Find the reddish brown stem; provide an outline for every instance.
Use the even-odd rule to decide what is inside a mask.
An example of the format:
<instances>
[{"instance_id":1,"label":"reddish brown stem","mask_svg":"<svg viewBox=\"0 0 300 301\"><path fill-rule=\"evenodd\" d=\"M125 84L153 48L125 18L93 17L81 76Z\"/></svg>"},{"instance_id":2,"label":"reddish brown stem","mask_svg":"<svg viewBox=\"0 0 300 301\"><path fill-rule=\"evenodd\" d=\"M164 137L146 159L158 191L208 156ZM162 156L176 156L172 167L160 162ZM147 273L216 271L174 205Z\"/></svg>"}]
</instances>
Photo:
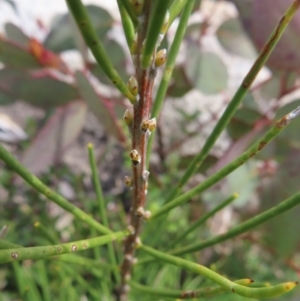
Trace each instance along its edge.
<instances>
[{"instance_id":1,"label":"reddish brown stem","mask_svg":"<svg viewBox=\"0 0 300 301\"><path fill-rule=\"evenodd\" d=\"M143 12L142 21L139 25L138 32L138 49L134 59L136 71L136 77L139 88L138 99L134 106L134 112L132 128L132 150L136 150L139 157L139 161L132 161L132 202L130 212L130 225L133 229L133 233L127 237L124 243L124 259L121 268L121 286L120 293L122 301L127 299L127 290L126 281L130 278L134 261L135 252L135 248L141 228L144 215L143 215L145 206L149 173L146 169L146 155L148 139L150 134L149 130L144 130L141 126L142 122L150 119L150 109L152 102L152 92L156 69L151 66L147 69L143 69L141 65L141 55L142 45L146 35L150 11L150 6L152 1L145 1Z\"/></svg>"}]
</instances>

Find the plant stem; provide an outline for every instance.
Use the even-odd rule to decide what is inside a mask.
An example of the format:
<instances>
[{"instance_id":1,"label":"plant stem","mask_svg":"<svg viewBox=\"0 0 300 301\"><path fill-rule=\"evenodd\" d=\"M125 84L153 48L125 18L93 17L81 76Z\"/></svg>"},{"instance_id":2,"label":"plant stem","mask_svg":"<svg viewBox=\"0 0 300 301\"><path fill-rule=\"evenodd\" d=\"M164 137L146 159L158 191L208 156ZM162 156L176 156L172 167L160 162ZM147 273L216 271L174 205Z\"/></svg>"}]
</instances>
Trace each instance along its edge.
<instances>
[{"instance_id":1,"label":"plant stem","mask_svg":"<svg viewBox=\"0 0 300 301\"><path fill-rule=\"evenodd\" d=\"M236 193L229 197L217 206L212 210L203 215L202 217L192 224L177 237L172 243L169 248L171 249L172 248L178 244L181 241L188 236L188 234L196 229L201 225L204 223L211 217L224 208L228 205L238 197L238 194Z\"/></svg>"},{"instance_id":2,"label":"plant stem","mask_svg":"<svg viewBox=\"0 0 300 301\"><path fill-rule=\"evenodd\" d=\"M94 56L97 62L107 76L119 91L127 98L133 103L137 100L130 92L117 71L113 66L101 42L98 38L97 34L91 22L87 12L84 6L80 0L66 0L69 8L86 43L90 49Z\"/></svg>"},{"instance_id":3,"label":"plant stem","mask_svg":"<svg viewBox=\"0 0 300 301\"><path fill-rule=\"evenodd\" d=\"M139 248L156 259L161 261L166 262L189 271L199 274L219 285L227 291L230 291L239 295L250 298L269 298L278 296L283 294L293 289L298 283L296 282L290 282L279 284L279 285L262 288L252 288L243 286L233 282L213 271L209 269L204 266L191 262L187 260L164 253L142 244Z\"/></svg>"},{"instance_id":4,"label":"plant stem","mask_svg":"<svg viewBox=\"0 0 300 301\"><path fill-rule=\"evenodd\" d=\"M132 152L136 152L138 156L138 161L132 160L132 199L130 213L130 226L134 229L134 233L128 236L124 243L124 257L121 269L121 277L120 298L123 300L127 300L126 278L130 277L134 260L136 239L138 239L141 228L146 199L149 172L146 169L146 155L148 139L150 134L149 130L145 131L141 128L142 122L149 120L150 114L150 108L152 101L152 93L153 85L156 74L156 70L152 65L148 68L144 69L141 64L141 59L142 45L146 35L152 1L150 0L145 0L141 17L140 18L142 21L139 25L137 33L137 52L134 60L136 72L135 76L138 83L138 101L134 104L133 111L134 111L133 122L130 127L132 138Z\"/></svg>"},{"instance_id":5,"label":"plant stem","mask_svg":"<svg viewBox=\"0 0 300 301\"><path fill-rule=\"evenodd\" d=\"M157 289L151 288L147 286L141 285L133 281L128 281L129 285L134 289L138 291L142 292L148 295L150 295L169 298L190 299L199 298L207 298L218 295L227 291L224 288L219 286L215 287L208 287L192 291L193 290L185 291L181 291L164 289ZM239 284L239 285L248 286L252 283L253 283L253 280L246 278L248 279L242 279L234 281L232 282Z\"/></svg>"},{"instance_id":6,"label":"plant stem","mask_svg":"<svg viewBox=\"0 0 300 301\"><path fill-rule=\"evenodd\" d=\"M184 36L190 15L194 6L195 0L188 0L182 13L178 27L172 44L169 51L165 68L163 74L156 96L153 106L151 116L152 118L156 117L157 118L161 109L173 71L177 55L182 41ZM150 137L148 146L147 167L149 164L150 156L155 132Z\"/></svg>"},{"instance_id":7,"label":"plant stem","mask_svg":"<svg viewBox=\"0 0 300 301\"><path fill-rule=\"evenodd\" d=\"M124 238L129 235L129 231L128 230L122 231L111 234L89 239L72 242L63 244L55 245L43 246L23 248L17 248L0 250L0 263L23 260L32 259L39 259L48 258L48 256L58 255L62 254L71 253L88 249L105 244L112 241L116 240L120 240Z\"/></svg>"},{"instance_id":8,"label":"plant stem","mask_svg":"<svg viewBox=\"0 0 300 301\"><path fill-rule=\"evenodd\" d=\"M300 192L296 194L278 204L278 205L259 214L245 222L240 224L227 232L202 242L191 244L183 248L178 249L171 252L173 254L180 255L189 253L199 251L227 240L235 237L250 230L271 219L283 213L300 204Z\"/></svg>"},{"instance_id":9,"label":"plant stem","mask_svg":"<svg viewBox=\"0 0 300 301\"><path fill-rule=\"evenodd\" d=\"M109 228L108 218L107 218L105 202L103 195L99 177L97 171L97 166L94 151L93 145L90 142L88 145L88 151L90 164L92 172L92 178L95 190L97 196L97 200L99 205L100 213L100 217L105 227ZM117 265L117 261L116 256L113 245L112 243L109 243L108 246L109 257L112 265ZM117 282L118 284L120 281L120 275L114 269L114 275Z\"/></svg>"},{"instance_id":10,"label":"plant stem","mask_svg":"<svg viewBox=\"0 0 300 301\"><path fill-rule=\"evenodd\" d=\"M188 202L191 198L209 188L215 184L242 165L264 148L268 142L269 143L276 136L296 117L300 114L300 106L294 110L290 113L284 116L278 121L275 124L267 133L252 146L246 151L237 158L217 172L206 180L189 191L176 198L165 205L155 213L152 215L151 219L159 216L166 213L176 207Z\"/></svg>"},{"instance_id":11,"label":"plant stem","mask_svg":"<svg viewBox=\"0 0 300 301\"><path fill-rule=\"evenodd\" d=\"M99 232L103 234L107 234L112 233L112 231L99 223L83 211L77 207L72 204L64 198L52 190L44 184L35 176L31 173L20 163L0 144L0 159L2 160L19 175L29 184L42 194L62 208L74 215L78 219L85 222L90 226Z\"/></svg>"},{"instance_id":12,"label":"plant stem","mask_svg":"<svg viewBox=\"0 0 300 301\"><path fill-rule=\"evenodd\" d=\"M166 14L169 4L170 0L165 0L163 1L155 1L151 19L147 30L146 41L144 48L142 59L142 65L144 69L148 68L153 58L153 54L157 46L157 43L160 32L163 25Z\"/></svg>"},{"instance_id":13,"label":"plant stem","mask_svg":"<svg viewBox=\"0 0 300 301\"><path fill-rule=\"evenodd\" d=\"M287 10L277 26L270 36L252 67L244 79L242 83L217 123L212 132L206 140L204 145L201 151L192 161L174 189L172 189L170 195L166 198L166 204L175 197L176 197L183 187L203 162L209 153L211 149L220 135L228 124L232 117L235 113L244 97L252 84L257 75L269 57L288 25L300 6L300 1L298 0L292 3Z\"/></svg>"}]
</instances>

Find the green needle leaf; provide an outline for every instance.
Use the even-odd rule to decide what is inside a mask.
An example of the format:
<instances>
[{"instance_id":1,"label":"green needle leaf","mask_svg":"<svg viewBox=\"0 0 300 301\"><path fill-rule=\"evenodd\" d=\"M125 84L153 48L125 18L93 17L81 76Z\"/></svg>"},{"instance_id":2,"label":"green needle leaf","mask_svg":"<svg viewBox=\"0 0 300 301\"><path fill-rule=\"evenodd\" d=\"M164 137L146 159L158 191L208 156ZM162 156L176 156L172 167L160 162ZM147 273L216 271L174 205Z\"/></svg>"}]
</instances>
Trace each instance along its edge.
<instances>
[{"instance_id":1,"label":"green needle leaf","mask_svg":"<svg viewBox=\"0 0 300 301\"><path fill-rule=\"evenodd\" d=\"M58 255L80 251L88 249L108 243L116 240L120 240L124 238L129 234L128 230L106 235L89 239L72 242L63 244L55 245L34 247L22 248L8 249L0 250L0 263L3 263L20 260L35 259L41 259L46 258L49 256Z\"/></svg>"},{"instance_id":2,"label":"green needle leaf","mask_svg":"<svg viewBox=\"0 0 300 301\"><path fill-rule=\"evenodd\" d=\"M107 76L121 93L126 97L133 103L137 100L130 92L118 73L114 68L110 60L97 36L97 34L91 23L90 19L86 10L84 6L80 0L66 0L70 10L86 43L92 52L97 62L101 67Z\"/></svg>"}]
</instances>

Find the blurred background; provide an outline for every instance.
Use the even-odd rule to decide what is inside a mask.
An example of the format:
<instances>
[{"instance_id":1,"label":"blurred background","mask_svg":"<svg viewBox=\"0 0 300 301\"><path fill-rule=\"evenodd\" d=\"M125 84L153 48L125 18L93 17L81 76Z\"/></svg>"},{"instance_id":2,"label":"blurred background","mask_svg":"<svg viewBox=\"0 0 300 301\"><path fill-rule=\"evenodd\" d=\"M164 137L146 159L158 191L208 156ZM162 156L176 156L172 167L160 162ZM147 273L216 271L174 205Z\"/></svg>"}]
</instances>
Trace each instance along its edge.
<instances>
[{"instance_id":1,"label":"blurred background","mask_svg":"<svg viewBox=\"0 0 300 301\"><path fill-rule=\"evenodd\" d=\"M0 141L31 171L73 203L88 212L95 212L97 205L91 181L86 148L87 143L92 142L95 147L100 176L113 230L123 228L130 201L130 192L124 187L123 178L131 170L127 154L129 133L121 120L124 112L129 105L113 87L98 66L83 41L63 1L29 0L0 0ZM161 206L171 185L175 185L195 154L199 152L207 137L253 63L259 52L291 1L281 0L218 1L202 0L197 2L179 54L157 129L150 170L149 210L154 210ZM300 167L300 120L296 120L258 155L215 186L192 200L188 204L171 212L158 239L148 235L155 225L145 225L144 241L163 250L179 235L180 231L235 192L240 194L238 199L211 219L205 226L186 238L185 244L223 233L237 224L275 205L299 191ZM300 52L300 13L298 12L266 66L259 74L234 117L206 160L185 188L191 188L235 158L264 133L275 120L300 105ZM195 255L196 260L233 279L249 277L259 282L269 281L273 283L299 279L300 263L299 208L295 208L251 232ZM41 220L58 241L70 241L94 234L55 205L48 203L0 161L0 226L9 225L8 240L28 246L48 243L33 224ZM84 1L96 30L114 65L126 82L133 73L133 66L123 33L116 1ZM203 284L203 279L189 275L173 267L161 269L158 264L147 267L149 274L145 282L151 285L173 288L180 281L180 288L193 288ZM0 300L21 300L16 290L15 272L5 265L0 267ZM55 297L62 293L54 274L57 263L48 262L49 278ZM176 19L161 45L167 49L172 42L178 22ZM81 300L93 300L80 284L76 289ZM293 293L275 300L299 300L300 292L297 288ZM32 262L25 262L24 266L33 273L38 267ZM81 274L87 276L93 284L93 277L83 268ZM228 300L223 295L212 300ZM155 84L159 84L160 72Z\"/></svg>"}]
</instances>

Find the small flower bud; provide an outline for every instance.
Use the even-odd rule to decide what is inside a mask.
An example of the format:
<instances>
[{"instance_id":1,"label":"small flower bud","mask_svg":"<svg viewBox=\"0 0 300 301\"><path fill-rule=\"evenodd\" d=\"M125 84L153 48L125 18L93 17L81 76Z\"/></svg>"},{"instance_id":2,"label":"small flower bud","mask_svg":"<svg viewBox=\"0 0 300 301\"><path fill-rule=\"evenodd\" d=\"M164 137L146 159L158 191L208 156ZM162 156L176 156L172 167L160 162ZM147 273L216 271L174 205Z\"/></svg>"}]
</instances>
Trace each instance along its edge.
<instances>
[{"instance_id":1,"label":"small flower bud","mask_svg":"<svg viewBox=\"0 0 300 301\"><path fill-rule=\"evenodd\" d=\"M132 263L132 265L136 265L138 262L138 258L134 257L136 258L133 258Z\"/></svg>"},{"instance_id":2,"label":"small flower bud","mask_svg":"<svg viewBox=\"0 0 300 301\"><path fill-rule=\"evenodd\" d=\"M136 211L136 215L139 216L143 216L145 212L143 207L138 207Z\"/></svg>"},{"instance_id":3,"label":"small flower bud","mask_svg":"<svg viewBox=\"0 0 300 301\"><path fill-rule=\"evenodd\" d=\"M133 76L131 76L128 81L127 84L127 86L130 92L135 96L138 94L138 84L137 79Z\"/></svg>"},{"instance_id":4,"label":"small flower bud","mask_svg":"<svg viewBox=\"0 0 300 301\"><path fill-rule=\"evenodd\" d=\"M133 165L138 165L140 163L141 159L139 154L137 150L135 149L133 149L130 153L130 157L132 161Z\"/></svg>"},{"instance_id":5,"label":"small flower bud","mask_svg":"<svg viewBox=\"0 0 300 301\"><path fill-rule=\"evenodd\" d=\"M144 131L150 130L148 131L152 132L156 127L156 118L154 118L147 120L143 120L141 124L141 129Z\"/></svg>"},{"instance_id":6,"label":"small flower bud","mask_svg":"<svg viewBox=\"0 0 300 301\"><path fill-rule=\"evenodd\" d=\"M143 216L145 220L149 220L151 216L151 212L149 211L145 211L144 215Z\"/></svg>"},{"instance_id":7,"label":"small flower bud","mask_svg":"<svg viewBox=\"0 0 300 301\"><path fill-rule=\"evenodd\" d=\"M166 49L162 49L158 51L155 57L155 66L158 67L162 66L166 61L167 59L167 51Z\"/></svg>"},{"instance_id":8,"label":"small flower bud","mask_svg":"<svg viewBox=\"0 0 300 301\"><path fill-rule=\"evenodd\" d=\"M131 2L137 15L140 15L142 11L144 3L144 0L131 0Z\"/></svg>"},{"instance_id":9,"label":"small flower bud","mask_svg":"<svg viewBox=\"0 0 300 301\"><path fill-rule=\"evenodd\" d=\"M130 234L130 235L134 235L135 233L135 229L132 225L128 225L128 227L127 228Z\"/></svg>"},{"instance_id":10,"label":"small flower bud","mask_svg":"<svg viewBox=\"0 0 300 301\"><path fill-rule=\"evenodd\" d=\"M146 170L144 170L142 176L145 181L147 181L150 174L150 172Z\"/></svg>"},{"instance_id":11,"label":"small flower bud","mask_svg":"<svg viewBox=\"0 0 300 301\"><path fill-rule=\"evenodd\" d=\"M126 186L131 187L132 185L132 178L129 176L125 176L124 178L124 182Z\"/></svg>"},{"instance_id":12,"label":"small flower bud","mask_svg":"<svg viewBox=\"0 0 300 301\"><path fill-rule=\"evenodd\" d=\"M140 248L138 247L142 246L142 242L140 238L141 237L136 237L135 244L135 248Z\"/></svg>"},{"instance_id":13,"label":"small flower bud","mask_svg":"<svg viewBox=\"0 0 300 301\"><path fill-rule=\"evenodd\" d=\"M133 55L137 54L138 44L138 37L136 33L134 39L132 42L130 49L131 54Z\"/></svg>"},{"instance_id":14,"label":"small flower bud","mask_svg":"<svg viewBox=\"0 0 300 301\"><path fill-rule=\"evenodd\" d=\"M124 114L123 118L127 126L130 127L132 125L133 119L133 114L127 109Z\"/></svg>"},{"instance_id":15,"label":"small flower bud","mask_svg":"<svg viewBox=\"0 0 300 301\"><path fill-rule=\"evenodd\" d=\"M169 21L170 15L169 10L167 10L164 20L163 26L162 27L160 31L161 33L165 34L167 32Z\"/></svg>"}]
</instances>

